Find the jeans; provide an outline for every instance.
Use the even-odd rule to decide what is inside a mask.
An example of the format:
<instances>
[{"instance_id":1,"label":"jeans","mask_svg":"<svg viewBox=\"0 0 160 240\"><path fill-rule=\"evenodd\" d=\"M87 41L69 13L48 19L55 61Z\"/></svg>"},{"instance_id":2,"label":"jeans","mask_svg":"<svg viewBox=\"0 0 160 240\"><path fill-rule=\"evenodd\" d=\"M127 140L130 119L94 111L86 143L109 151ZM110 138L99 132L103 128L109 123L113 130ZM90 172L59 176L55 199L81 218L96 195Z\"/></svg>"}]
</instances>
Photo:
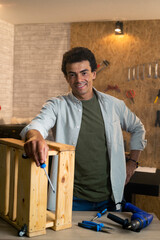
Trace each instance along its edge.
<instances>
[{"instance_id":1,"label":"jeans","mask_svg":"<svg viewBox=\"0 0 160 240\"><path fill-rule=\"evenodd\" d=\"M107 200L99 202L91 202L86 200L80 199L76 197L73 197L73 205L72 210L75 211L101 211L105 209L106 207L108 211L116 211L116 206L114 202L110 199L111 200Z\"/></svg>"}]
</instances>

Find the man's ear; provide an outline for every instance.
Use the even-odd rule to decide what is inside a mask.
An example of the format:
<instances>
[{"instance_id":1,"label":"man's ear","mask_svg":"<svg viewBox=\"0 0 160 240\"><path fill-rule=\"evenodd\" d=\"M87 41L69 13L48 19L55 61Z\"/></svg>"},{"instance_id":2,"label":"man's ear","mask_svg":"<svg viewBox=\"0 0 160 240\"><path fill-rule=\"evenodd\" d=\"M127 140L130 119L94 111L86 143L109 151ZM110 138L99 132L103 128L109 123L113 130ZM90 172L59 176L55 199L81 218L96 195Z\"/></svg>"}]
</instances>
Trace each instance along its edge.
<instances>
[{"instance_id":1,"label":"man's ear","mask_svg":"<svg viewBox=\"0 0 160 240\"><path fill-rule=\"evenodd\" d=\"M92 78L94 81L96 77L96 71L93 71L92 74L93 77Z\"/></svg>"}]
</instances>

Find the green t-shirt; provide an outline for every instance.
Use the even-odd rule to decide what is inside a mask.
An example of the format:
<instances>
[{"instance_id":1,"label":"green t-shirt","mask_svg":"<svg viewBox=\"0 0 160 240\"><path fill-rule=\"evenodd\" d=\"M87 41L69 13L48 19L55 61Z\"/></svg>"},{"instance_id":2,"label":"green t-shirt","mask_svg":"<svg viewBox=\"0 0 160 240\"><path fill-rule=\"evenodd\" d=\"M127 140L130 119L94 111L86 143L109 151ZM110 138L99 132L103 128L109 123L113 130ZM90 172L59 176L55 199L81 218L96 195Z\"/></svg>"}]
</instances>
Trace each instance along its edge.
<instances>
[{"instance_id":1,"label":"green t-shirt","mask_svg":"<svg viewBox=\"0 0 160 240\"><path fill-rule=\"evenodd\" d=\"M106 200L110 198L111 193L111 189L109 169L110 169L109 165L109 161L107 147L106 143L105 130L103 119L99 103L95 94L91 100L82 101L83 109L82 121L80 131L76 148L75 161L75 167L74 190L74 196L80 198L90 201L97 202Z\"/></svg>"}]
</instances>

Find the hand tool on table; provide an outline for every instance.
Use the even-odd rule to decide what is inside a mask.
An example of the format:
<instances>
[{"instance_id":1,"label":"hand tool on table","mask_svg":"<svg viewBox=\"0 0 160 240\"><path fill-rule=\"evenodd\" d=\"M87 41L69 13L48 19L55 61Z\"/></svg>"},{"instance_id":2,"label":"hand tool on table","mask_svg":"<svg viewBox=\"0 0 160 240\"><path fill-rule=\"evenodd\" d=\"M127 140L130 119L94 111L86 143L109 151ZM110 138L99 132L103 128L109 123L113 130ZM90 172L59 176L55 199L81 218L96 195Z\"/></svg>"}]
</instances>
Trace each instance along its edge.
<instances>
[{"instance_id":1,"label":"hand tool on table","mask_svg":"<svg viewBox=\"0 0 160 240\"><path fill-rule=\"evenodd\" d=\"M133 102L134 103L135 92L132 88L130 91L129 89L126 93L127 98L130 98Z\"/></svg>"},{"instance_id":2,"label":"hand tool on table","mask_svg":"<svg viewBox=\"0 0 160 240\"><path fill-rule=\"evenodd\" d=\"M156 103L158 99L159 97L160 99L160 89L154 101L154 103Z\"/></svg>"},{"instance_id":3,"label":"hand tool on table","mask_svg":"<svg viewBox=\"0 0 160 240\"><path fill-rule=\"evenodd\" d=\"M44 168L45 175L46 175L52 189L53 193L55 193L55 190L50 179L50 177L49 177L45 168L46 168L46 164L45 163L41 163L43 164L40 164L40 166L43 170ZM25 159L30 158L24 153L23 152L22 157Z\"/></svg>"},{"instance_id":4,"label":"hand tool on table","mask_svg":"<svg viewBox=\"0 0 160 240\"><path fill-rule=\"evenodd\" d=\"M123 211L131 212L134 214L131 217L131 221L130 221L127 219L123 219L113 214L110 213L106 216L110 219L118 223L119 224L121 224L124 229L132 230L132 231L136 232L140 232L143 228L147 227L152 221L153 219L153 215L146 212L142 210L130 203L124 203L123 207Z\"/></svg>"},{"instance_id":5,"label":"hand tool on table","mask_svg":"<svg viewBox=\"0 0 160 240\"><path fill-rule=\"evenodd\" d=\"M95 221L96 219L101 217L102 216L107 212L107 208L98 213L96 215L92 220L91 218L91 221Z\"/></svg>"},{"instance_id":6,"label":"hand tool on table","mask_svg":"<svg viewBox=\"0 0 160 240\"><path fill-rule=\"evenodd\" d=\"M110 64L107 60L103 60L102 63L101 63L97 65L97 69L96 73L98 74L100 72Z\"/></svg>"},{"instance_id":7,"label":"hand tool on table","mask_svg":"<svg viewBox=\"0 0 160 240\"><path fill-rule=\"evenodd\" d=\"M88 229L93 230L99 232L99 231L103 232L110 233L107 229L113 229L111 228L106 226L105 227L103 223L97 223L90 221L83 221L80 223L79 221L78 226Z\"/></svg>"},{"instance_id":8,"label":"hand tool on table","mask_svg":"<svg viewBox=\"0 0 160 240\"><path fill-rule=\"evenodd\" d=\"M25 223L20 230L18 232L18 236L21 237L25 236L27 232L27 225Z\"/></svg>"}]
</instances>

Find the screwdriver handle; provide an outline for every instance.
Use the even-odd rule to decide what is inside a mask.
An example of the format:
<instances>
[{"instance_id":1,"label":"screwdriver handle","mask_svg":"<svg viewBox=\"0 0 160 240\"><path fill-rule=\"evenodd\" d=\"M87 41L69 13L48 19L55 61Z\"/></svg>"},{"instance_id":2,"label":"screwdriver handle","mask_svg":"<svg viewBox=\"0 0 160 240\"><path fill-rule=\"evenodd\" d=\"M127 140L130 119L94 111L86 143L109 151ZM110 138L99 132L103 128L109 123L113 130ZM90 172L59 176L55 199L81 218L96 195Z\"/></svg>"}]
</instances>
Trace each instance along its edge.
<instances>
[{"instance_id":1,"label":"screwdriver handle","mask_svg":"<svg viewBox=\"0 0 160 240\"><path fill-rule=\"evenodd\" d=\"M41 164L40 165L40 166L42 169L46 167L46 165L47 164L43 163Z\"/></svg>"},{"instance_id":2,"label":"screwdriver handle","mask_svg":"<svg viewBox=\"0 0 160 240\"><path fill-rule=\"evenodd\" d=\"M99 218L107 212L107 209L102 210L101 212L97 213L98 218Z\"/></svg>"}]
</instances>

